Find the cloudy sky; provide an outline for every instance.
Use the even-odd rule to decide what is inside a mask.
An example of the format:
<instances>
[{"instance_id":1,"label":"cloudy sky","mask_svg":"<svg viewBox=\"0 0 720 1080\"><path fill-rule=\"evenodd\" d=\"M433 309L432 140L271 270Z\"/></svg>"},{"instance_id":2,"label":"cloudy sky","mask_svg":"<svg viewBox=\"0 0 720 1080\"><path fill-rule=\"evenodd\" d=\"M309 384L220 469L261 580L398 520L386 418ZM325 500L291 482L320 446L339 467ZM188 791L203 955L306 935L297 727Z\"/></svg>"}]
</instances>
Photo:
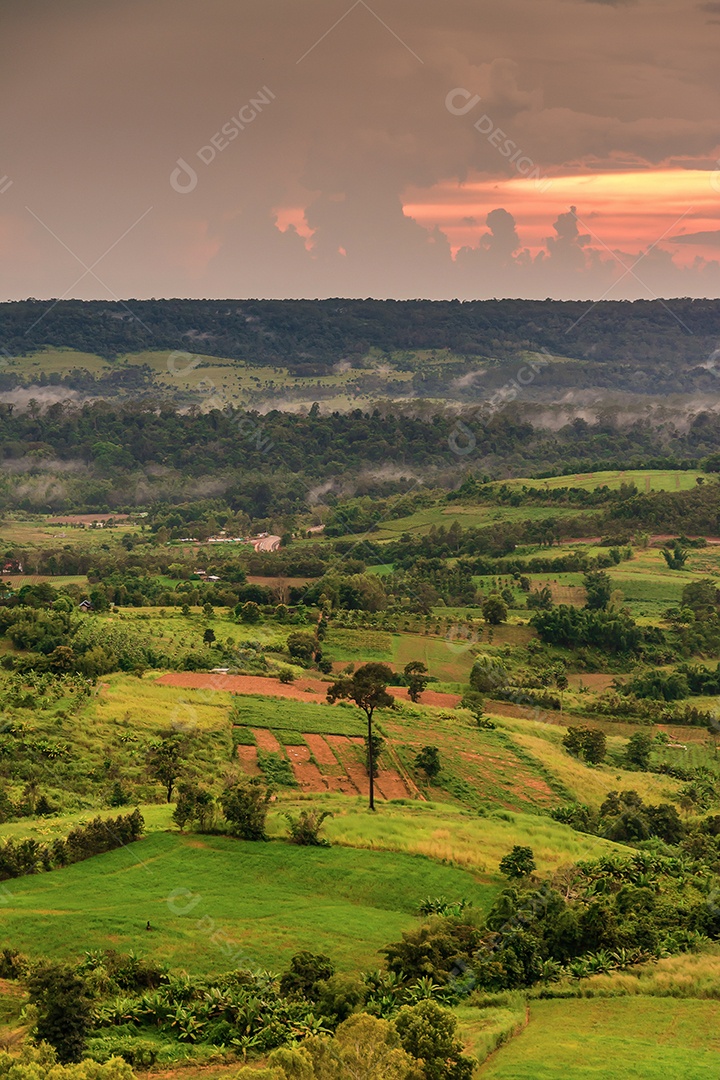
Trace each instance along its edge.
<instances>
[{"instance_id":1,"label":"cloudy sky","mask_svg":"<svg viewBox=\"0 0 720 1080\"><path fill-rule=\"evenodd\" d=\"M0 299L67 297L494 297L619 298L720 295L720 2L689 0L243 0L0 0Z\"/></svg>"}]
</instances>

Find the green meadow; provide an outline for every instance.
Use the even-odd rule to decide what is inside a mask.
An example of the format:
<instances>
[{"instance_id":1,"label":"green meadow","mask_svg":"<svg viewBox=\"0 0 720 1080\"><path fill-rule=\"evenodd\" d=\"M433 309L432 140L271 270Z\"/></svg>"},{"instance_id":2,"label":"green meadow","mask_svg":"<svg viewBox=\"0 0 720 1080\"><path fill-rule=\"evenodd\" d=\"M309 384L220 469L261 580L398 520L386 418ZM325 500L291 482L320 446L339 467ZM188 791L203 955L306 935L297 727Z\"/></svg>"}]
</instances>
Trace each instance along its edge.
<instances>
[{"instance_id":1,"label":"green meadow","mask_svg":"<svg viewBox=\"0 0 720 1080\"><path fill-rule=\"evenodd\" d=\"M281 969L300 948L330 954L343 969L380 966L379 949L416 923L419 905L426 896L466 897L482 910L490 904L498 888L467 870L443 864L420 855L335 846L329 849L297 848L281 842L250 843L225 837L157 833L124 848L51 873L13 881L4 893L3 938L21 950L58 957L80 957L85 950L111 947L154 956L196 974L242 967Z\"/></svg>"},{"instance_id":2,"label":"green meadow","mask_svg":"<svg viewBox=\"0 0 720 1080\"><path fill-rule=\"evenodd\" d=\"M720 1046L720 1001L675 1000L670 1001L653 998L607 999L531 1002L527 1027L480 1068L477 1075L484 1080L596 1080L607 1077L624 1080L717 1080Z\"/></svg>"}]
</instances>

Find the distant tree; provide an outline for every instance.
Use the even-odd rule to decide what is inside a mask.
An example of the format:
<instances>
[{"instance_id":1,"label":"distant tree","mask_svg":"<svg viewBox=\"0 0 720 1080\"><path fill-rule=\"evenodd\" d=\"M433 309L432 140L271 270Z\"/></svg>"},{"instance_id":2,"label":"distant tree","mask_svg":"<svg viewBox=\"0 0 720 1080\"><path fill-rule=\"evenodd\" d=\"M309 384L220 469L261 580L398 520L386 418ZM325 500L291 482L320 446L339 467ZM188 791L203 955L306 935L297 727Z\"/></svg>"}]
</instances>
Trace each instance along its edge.
<instances>
[{"instance_id":1,"label":"distant tree","mask_svg":"<svg viewBox=\"0 0 720 1080\"><path fill-rule=\"evenodd\" d=\"M528 593L526 604L528 609L545 610L550 610L553 606L552 592L549 586L544 586L540 589Z\"/></svg>"},{"instance_id":2,"label":"distant tree","mask_svg":"<svg viewBox=\"0 0 720 1080\"><path fill-rule=\"evenodd\" d=\"M317 646L313 635L307 632L301 631L296 631L289 634L287 640L287 648L289 653L292 658L298 660L301 664L308 665L312 662L315 652Z\"/></svg>"},{"instance_id":3,"label":"distant tree","mask_svg":"<svg viewBox=\"0 0 720 1080\"><path fill-rule=\"evenodd\" d=\"M59 645L52 652L48 657L48 661L52 670L59 673L67 673L78 669L78 658L71 646Z\"/></svg>"},{"instance_id":4,"label":"distant tree","mask_svg":"<svg viewBox=\"0 0 720 1080\"><path fill-rule=\"evenodd\" d=\"M415 758L415 766L423 770L430 779L434 779L439 774L441 767L439 749L435 746L428 745L422 748Z\"/></svg>"},{"instance_id":5,"label":"distant tree","mask_svg":"<svg viewBox=\"0 0 720 1080\"><path fill-rule=\"evenodd\" d=\"M250 779L243 779L227 786L220 797L220 803L232 834L244 840L262 841L267 839L265 823L271 794L261 777L254 777Z\"/></svg>"},{"instance_id":6,"label":"distant tree","mask_svg":"<svg viewBox=\"0 0 720 1080\"><path fill-rule=\"evenodd\" d=\"M422 1060L422 1073L425 1080L471 1080L477 1061L463 1054L463 1042L457 1038L457 1019L450 1009L441 1007L436 1001L429 999L412 1006L403 1006L394 1021L403 1049L414 1058Z\"/></svg>"},{"instance_id":7,"label":"distant tree","mask_svg":"<svg viewBox=\"0 0 720 1080\"><path fill-rule=\"evenodd\" d=\"M257 624L261 618L261 613L259 605L252 600L248 600L240 606L239 616L242 622L249 624Z\"/></svg>"},{"instance_id":8,"label":"distant tree","mask_svg":"<svg viewBox=\"0 0 720 1080\"><path fill-rule=\"evenodd\" d=\"M536 868L533 850L529 847L515 845L510 852L501 859L499 866L501 873L511 879L526 877Z\"/></svg>"},{"instance_id":9,"label":"distant tree","mask_svg":"<svg viewBox=\"0 0 720 1080\"><path fill-rule=\"evenodd\" d=\"M216 638L215 633L213 629L208 627L204 632L203 636L203 640L206 645L211 645L215 642Z\"/></svg>"},{"instance_id":10,"label":"distant tree","mask_svg":"<svg viewBox=\"0 0 720 1080\"><path fill-rule=\"evenodd\" d=\"M205 618L212 618L214 615L214 610L213 605L208 602L203 605L203 614Z\"/></svg>"},{"instance_id":11,"label":"distant tree","mask_svg":"<svg viewBox=\"0 0 720 1080\"><path fill-rule=\"evenodd\" d=\"M95 612L100 613L107 611L110 605L105 592L104 589L99 588L95 588L90 591L89 597L92 607Z\"/></svg>"},{"instance_id":12,"label":"distant tree","mask_svg":"<svg viewBox=\"0 0 720 1080\"><path fill-rule=\"evenodd\" d=\"M659 837L669 844L674 845L680 842L684 836L685 830L675 807L671 804L665 803L656 806L647 806L646 811L651 833Z\"/></svg>"},{"instance_id":13,"label":"distant tree","mask_svg":"<svg viewBox=\"0 0 720 1080\"><path fill-rule=\"evenodd\" d=\"M173 821L182 830L188 826L197 825L199 831L203 832L210 826L214 813L214 801L211 793L191 781L179 784L177 802L172 817Z\"/></svg>"},{"instance_id":14,"label":"distant tree","mask_svg":"<svg viewBox=\"0 0 720 1080\"><path fill-rule=\"evenodd\" d=\"M485 622L490 625L499 625L506 621L508 613L507 605L500 595L492 594L482 603L482 611Z\"/></svg>"},{"instance_id":15,"label":"distant tree","mask_svg":"<svg viewBox=\"0 0 720 1080\"><path fill-rule=\"evenodd\" d=\"M374 783L375 763L373 757L373 730L372 725L374 712L378 708L394 708L394 700L387 690L387 686L392 682L393 672L387 664L372 662L359 667L352 675L343 677L332 684L326 693L328 702L333 703L341 699L351 699L364 712L367 720L366 745L368 752L369 794L369 807L374 810Z\"/></svg>"},{"instance_id":16,"label":"distant tree","mask_svg":"<svg viewBox=\"0 0 720 1080\"><path fill-rule=\"evenodd\" d=\"M613 590L612 578L604 571L590 571L584 575L583 583L586 591L586 607L591 610L603 610L607 609Z\"/></svg>"},{"instance_id":17,"label":"distant tree","mask_svg":"<svg viewBox=\"0 0 720 1080\"><path fill-rule=\"evenodd\" d=\"M120 781L115 781L112 787L108 800L110 807L119 807L127 805L130 801L130 797Z\"/></svg>"},{"instance_id":18,"label":"distant tree","mask_svg":"<svg viewBox=\"0 0 720 1080\"><path fill-rule=\"evenodd\" d=\"M643 732L636 732L630 738L625 748L625 758L628 765L635 768L646 771L649 767L650 761L650 754L653 748L653 740L651 736Z\"/></svg>"},{"instance_id":19,"label":"distant tree","mask_svg":"<svg viewBox=\"0 0 720 1080\"><path fill-rule=\"evenodd\" d=\"M366 762L366 768L368 772L368 776L372 775L373 780L377 778L379 774L379 766L381 756L385 747L385 739L374 730L369 739L367 733L364 737Z\"/></svg>"},{"instance_id":20,"label":"distant tree","mask_svg":"<svg viewBox=\"0 0 720 1080\"><path fill-rule=\"evenodd\" d=\"M570 726L562 741L564 747L572 754L583 759L592 764L598 764L604 760L606 753L606 735L601 730L588 727Z\"/></svg>"},{"instance_id":21,"label":"distant tree","mask_svg":"<svg viewBox=\"0 0 720 1080\"><path fill-rule=\"evenodd\" d=\"M712 578L704 578L688 583L682 590L682 606L691 609L697 617L702 619L706 618L715 611L720 603L720 592Z\"/></svg>"},{"instance_id":22,"label":"distant tree","mask_svg":"<svg viewBox=\"0 0 720 1080\"><path fill-rule=\"evenodd\" d=\"M307 950L303 950L291 957L289 970L283 973L280 980L280 991L285 995L303 997L311 1001L316 999L321 991L323 983L334 975L335 971L334 965L330 957L324 954L314 954Z\"/></svg>"},{"instance_id":23,"label":"distant tree","mask_svg":"<svg viewBox=\"0 0 720 1080\"><path fill-rule=\"evenodd\" d=\"M184 765L184 740L181 736L173 734L163 738L150 749L147 756L147 764L149 773L152 778L164 784L166 791L166 797L168 804L171 800L176 781L182 773Z\"/></svg>"},{"instance_id":24,"label":"distant tree","mask_svg":"<svg viewBox=\"0 0 720 1080\"><path fill-rule=\"evenodd\" d=\"M508 678L508 671L502 662L484 654L476 658L470 673L469 680L471 688L478 693L489 693L498 688L506 685Z\"/></svg>"},{"instance_id":25,"label":"distant tree","mask_svg":"<svg viewBox=\"0 0 720 1080\"><path fill-rule=\"evenodd\" d=\"M45 961L32 968L27 981L30 1002L37 1007L37 1021L34 1034L37 1039L49 1043L56 1051L59 1061L63 1064L81 1061L92 1020L92 1007L89 993L84 981L70 964Z\"/></svg>"},{"instance_id":26,"label":"distant tree","mask_svg":"<svg viewBox=\"0 0 720 1080\"><path fill-rule=\"evenodd\" d=\"M404 670L409 697L413 702L417 702L420 696L426 688L429 680L427 667L422 661L412 661L405 665Z\"/></svg>"},{"instance_id":27,"label":"distant tree","mask_svg":"<svg viewBox=\"0 0 720 1080\"><path fill-rule=\"evenodd\" d=\"M680 570L684 569L689 554L688 550L678 538L672 542L673 543L663 548L662 552L668 567L673 570Z\"/></svg>"},{"instance_id":28,"label":"distant tree","mask_svg":"<svg viewBox=\"0 0 720 1080\"><path fill-rule=\"evenodd\" d=\"M560 692L560 704L561 722L562 720L564 693L567 689L569 685L569 681L567 676L563 670L555 674L554 678L556 686Z\"/></svg>"}]
</instances>

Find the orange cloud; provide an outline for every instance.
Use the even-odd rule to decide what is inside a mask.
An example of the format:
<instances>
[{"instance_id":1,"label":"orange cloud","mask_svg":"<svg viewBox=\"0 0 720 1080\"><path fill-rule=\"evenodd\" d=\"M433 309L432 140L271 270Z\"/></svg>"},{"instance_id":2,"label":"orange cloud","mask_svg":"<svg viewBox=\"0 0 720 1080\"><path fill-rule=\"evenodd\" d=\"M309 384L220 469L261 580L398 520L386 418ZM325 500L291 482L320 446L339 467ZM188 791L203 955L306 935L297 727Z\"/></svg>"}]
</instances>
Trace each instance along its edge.
<instances>
[{"instance_id":1,"label":"orange cloud","mask_svg":"<svg viewBox=\"0 0 720 1080\"><path fill-rule=\"evenodd\" d=\"M720 165L717 171L679 168L555 176L538 180L519 177L439 184L427 189L408 189L403 202L405 214L427 228L438 227L448 236L454 255L461 246L475 246L486 231L485 220L490 211L501 206L514 216L523 245L534 252L542 248L557 215L577 205L579 231L590 235L592 248L634 252L658 244L671 249L679 265L692 263L696 257L717 258L720 251Z\"/></svg>"}]
</instances>

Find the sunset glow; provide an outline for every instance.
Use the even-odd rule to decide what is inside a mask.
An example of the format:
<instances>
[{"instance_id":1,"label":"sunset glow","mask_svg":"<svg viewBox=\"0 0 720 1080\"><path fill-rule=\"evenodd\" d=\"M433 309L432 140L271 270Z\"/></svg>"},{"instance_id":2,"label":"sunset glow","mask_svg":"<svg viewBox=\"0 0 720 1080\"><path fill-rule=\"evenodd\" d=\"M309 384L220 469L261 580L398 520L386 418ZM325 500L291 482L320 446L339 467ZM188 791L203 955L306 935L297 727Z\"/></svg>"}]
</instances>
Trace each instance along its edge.
<instances>
[{"instance_id":1,"label":"sunset glow","mask_svg":"<svg viewBox=\"0 0 720 1080\"><path fill-rule=\"evenodd\" d=\"M439 227L449 240L454 254L463 246L475 247L486 230L485 219L491 210L502 207L514 216L522 245L534 253L542 248L556 217L576 205L580 232L590 236L589 247L633 252L658 243L671 249L678 263L691 264L698 255L710 260L720 255L720 174L707 170L669 169L662 170L551 176L549 185L541 192L541 182L520 177L439 184L427 190L411 189L405 193L404 213L426 228ZM681 240L698 233L715 233L715 236Z\"/></svg>"}]
</instances>

